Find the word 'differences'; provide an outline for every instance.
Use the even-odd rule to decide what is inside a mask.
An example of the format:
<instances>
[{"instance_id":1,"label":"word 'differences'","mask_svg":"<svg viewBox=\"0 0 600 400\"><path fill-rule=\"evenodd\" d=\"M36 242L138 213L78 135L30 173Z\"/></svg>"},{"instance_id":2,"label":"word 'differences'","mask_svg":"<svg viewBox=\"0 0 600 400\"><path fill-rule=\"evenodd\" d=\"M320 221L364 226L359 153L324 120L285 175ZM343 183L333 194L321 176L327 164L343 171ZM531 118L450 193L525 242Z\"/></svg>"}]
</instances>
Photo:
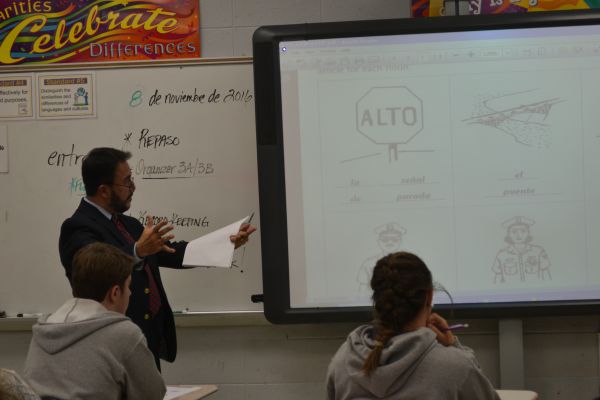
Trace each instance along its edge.
<instances>
[{"instance_id":1,"label":"word 'differences'","mask_svg":"<svg viewBox=\"0 0 600 400\"><path fill-rule=\"evenodd\" d=\"M161 43L131 44L111 41L106 45L106 39L117 34L127 35L129 40L139 35L155 36L164 40L177 29L181 18L176 12L163 8L170 6L166 4L157 5L147 2L136 7L125 7L127 2L106 2L102 5L91 2L83 7L74 2L50 1L29 1L14 2L13 7L0 7L0 19L8 23L8 31L0 40L0 64L13 64L29 61L54 62L64 59L90 60L100 57L112 59L141 54L148 56L160 56L165 50ZM198 49L193 41L179 45L169 42L167 48L171 54L187 54L194 55Z\"/></svg>"}]
</instances>

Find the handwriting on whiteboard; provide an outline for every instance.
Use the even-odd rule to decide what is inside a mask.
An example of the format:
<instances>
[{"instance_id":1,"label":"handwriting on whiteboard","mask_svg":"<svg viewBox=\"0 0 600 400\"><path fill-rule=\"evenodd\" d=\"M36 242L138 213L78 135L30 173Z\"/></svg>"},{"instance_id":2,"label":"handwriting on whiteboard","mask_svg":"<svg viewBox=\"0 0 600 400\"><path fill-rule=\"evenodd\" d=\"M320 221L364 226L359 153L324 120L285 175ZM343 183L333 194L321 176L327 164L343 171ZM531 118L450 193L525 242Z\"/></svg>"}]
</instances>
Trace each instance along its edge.
<instances>
[{"instance_id":1,"label":"handwriting on whiteboard","mask_svg":"<svg viewBox=\"0 0 600 400\"><path fill-rule=\"evenodd\" d=\"M208 227L210 223L207 216L192 216L194 217L180 215L173 211L170 215L162 215L164 216L156 215L152 215L152 220L154 225L155 225L163 221L165 221L174 226L187 227ZM144 225L147 223L146 219L149 214L148 210L140 210L137 216L131 215Z\"/></svg>"},{"instance_id":2,"label":"handwriting on whiteboard","mask_svg":"<svg viewBox=\"0 0 600 400\"><path fill-rule=\"evenodd\" d=\"M155 163L151 164L143 158L137 161L134 170L134 174L144 179L174 179L215 176L215 162L208 160L204 160L197 158L190 160L181 160L173 162L169 162Z\"/></svg>"},{"instance_id":3,"label":"handwriting on whiteboard","mask_svg":"<svg viewBox=\"0 0 600 400\"><path fill-rule=\"evenodd\" d=\"M152 132L149 128L142 128L139 132L137 139L138 149L155 149L180 146L181 142L180 138L174 135L168 135L161 132L157 133ZM131 146L132 142L135 138L133 132L124 133L123 140L123 146Z\"/></svg>"},{"instance_id":4,"label":"handwriting on whiteboard","mask_svg":"<svg viewBox=\"0 0 600 400\"><path fill-rule=\"evenodd\" d=\"M205 92L199 91L196 87L191 91L182 91L178 93L164 92L160 92L157 88L148 100L148 106L175 105L175 104L194 103L204 104L217 103L250 103L253 99L253 93L248 89L228 89L224 91L218 91L216 88L209 92Z\"/></svg>"}]
</instances>

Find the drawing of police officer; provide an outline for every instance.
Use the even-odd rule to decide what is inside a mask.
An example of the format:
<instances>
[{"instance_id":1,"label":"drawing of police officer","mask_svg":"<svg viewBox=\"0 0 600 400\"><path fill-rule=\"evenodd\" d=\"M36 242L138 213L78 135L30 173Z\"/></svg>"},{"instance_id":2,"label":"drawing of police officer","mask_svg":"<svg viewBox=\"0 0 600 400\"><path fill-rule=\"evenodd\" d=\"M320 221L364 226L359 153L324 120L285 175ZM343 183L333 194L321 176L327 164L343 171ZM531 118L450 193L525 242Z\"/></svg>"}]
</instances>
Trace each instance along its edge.
<instances>
[{"instance_id":1,"label":"drawing of police officer","mask_svg":"<svg viewBox=\"0 0 600 400\"><path fill-rule=\"evenodd\" d=\"M395 222L390 222L373 229L377 236L377 242L381 252L366 259L362 264L357 275L357 281L359 284L359 292L364 293L370 290L370 281L373 269L377 261L388 254L400 251L403 236L406 232L405 228Z\"/></svg>"},{"instance_id":2,"label":"drawing of police officer","mask_svg":"<svg viewBox=\"0 0 600 400\"><path fill-rule=\"evenodd\" d=\"M506 230L505 242L509 245L497 253L492 270L494 273L494 283L503 283L508 279L518 279L523 282L534 277L540 280L551 280L550 267L551 263L543 247L531 244L533 238L530 233L530 227L535 224L535 220L520 216L516 216L504 222L502 225Z\"/></svg>"}]
</instances>

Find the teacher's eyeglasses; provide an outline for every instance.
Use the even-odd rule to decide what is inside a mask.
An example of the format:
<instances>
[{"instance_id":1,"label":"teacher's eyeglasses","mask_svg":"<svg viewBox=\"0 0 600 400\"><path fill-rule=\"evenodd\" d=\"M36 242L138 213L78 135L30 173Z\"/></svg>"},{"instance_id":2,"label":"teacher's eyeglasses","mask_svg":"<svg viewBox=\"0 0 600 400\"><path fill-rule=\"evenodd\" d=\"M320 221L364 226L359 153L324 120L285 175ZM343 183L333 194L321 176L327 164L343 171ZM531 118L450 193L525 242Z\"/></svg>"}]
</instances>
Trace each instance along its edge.
<instances>
[{"instance_id":1,"label":"teacher's eyeglasses","mask_svg":"<svg viewBox=\"0 0 600 400\"><path fill-rule=\"evenodd\" d=\"M133 189L135 186L134 178L132 177L128 179L130 181L126 184L112 183L112 185L120 186L128 188L129 190L133 190Z\"/></svg>"}]
</instances>

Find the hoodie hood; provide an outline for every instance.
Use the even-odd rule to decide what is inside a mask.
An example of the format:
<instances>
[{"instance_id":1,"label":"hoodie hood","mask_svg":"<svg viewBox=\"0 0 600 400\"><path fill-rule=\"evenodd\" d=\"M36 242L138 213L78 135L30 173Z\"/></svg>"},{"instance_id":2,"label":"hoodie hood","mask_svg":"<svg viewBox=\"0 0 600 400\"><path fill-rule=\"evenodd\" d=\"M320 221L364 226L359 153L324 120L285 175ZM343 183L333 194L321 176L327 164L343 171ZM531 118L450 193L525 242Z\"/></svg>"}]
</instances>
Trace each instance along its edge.
<instances>
[{"instance_id":1,"label":"hoodie hood","mask_svg":"<svg viewBox=\"0 0 600 400\"><path fill-rule=\"evenodd\" d=\"M59 353L79 341L110 325L129 320L126 316L116 312L110 311L105 308L99 303L93 300L75 298L68 301L54 313L40 318L37 324L33 326L32 330L33 334L33 339L43 351L49 354L54 354Z\"/></svg>"},{"instance_id":2,"label":"hoodie hood","mask_svg":"<svg viewBox=\"0 0 600 400\"><path fill-rule=\"evenodd\" d=\"M436 345L436 337L434 332L426 328L422 328L411 332L400 334L390 339L382 350L379 366L370 377L366 376L362 370L365 360L375 347L374 332L373 326L367 325L358 328L349 335L347 343L349 349L344 363L348 374L356 383L378 398L382 398L395 393L403 387L413 372L425 357Z\"/></svg>"}]
</instances>

